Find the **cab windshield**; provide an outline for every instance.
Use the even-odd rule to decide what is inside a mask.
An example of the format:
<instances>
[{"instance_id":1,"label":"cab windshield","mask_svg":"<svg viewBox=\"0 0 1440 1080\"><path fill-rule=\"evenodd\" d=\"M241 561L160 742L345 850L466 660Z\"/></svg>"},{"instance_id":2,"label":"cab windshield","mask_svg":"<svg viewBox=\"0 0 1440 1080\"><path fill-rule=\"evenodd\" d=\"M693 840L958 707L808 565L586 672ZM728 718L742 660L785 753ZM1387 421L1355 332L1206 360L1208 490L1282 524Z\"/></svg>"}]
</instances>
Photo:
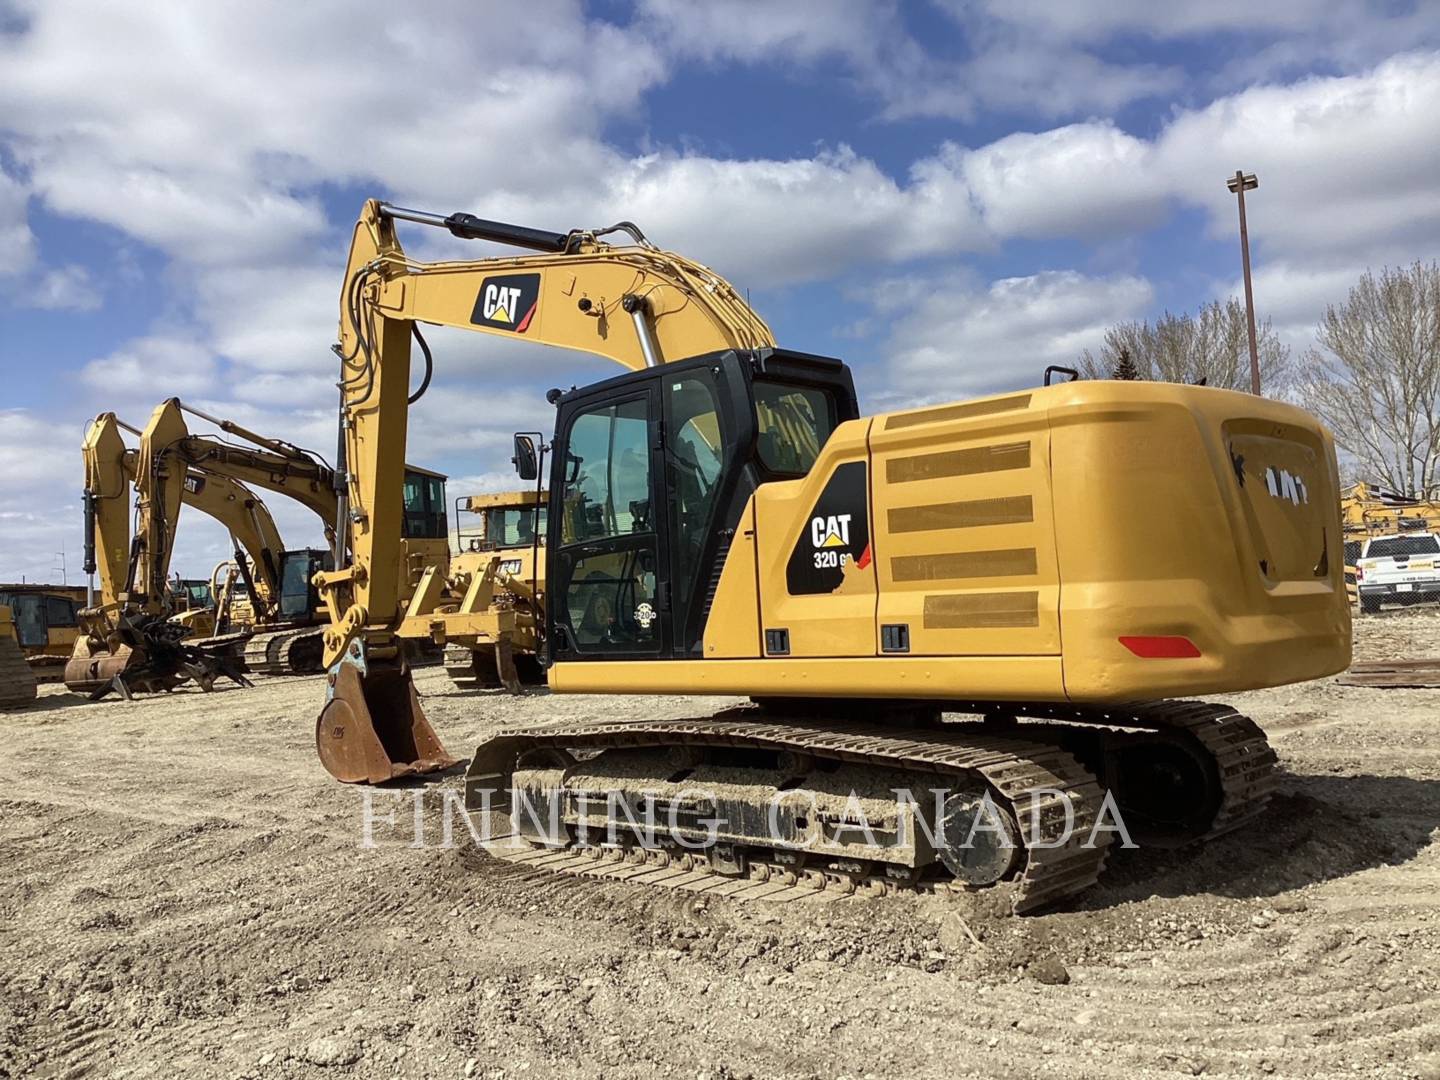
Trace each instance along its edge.
<instances>
[{"instance_id":1,"label":"cab windshield","mask_svg":"<svg viewBox=\"0 0 1440 1080\"><path fill-rule=\"evenodd\" d=\"M547 519L546 508L539 508L538 531L535 507L513 507L509 508L492 508L485 511L485 546L491 548L532 547L537 531L543 543Z\"/></svg>"}]
</instances>

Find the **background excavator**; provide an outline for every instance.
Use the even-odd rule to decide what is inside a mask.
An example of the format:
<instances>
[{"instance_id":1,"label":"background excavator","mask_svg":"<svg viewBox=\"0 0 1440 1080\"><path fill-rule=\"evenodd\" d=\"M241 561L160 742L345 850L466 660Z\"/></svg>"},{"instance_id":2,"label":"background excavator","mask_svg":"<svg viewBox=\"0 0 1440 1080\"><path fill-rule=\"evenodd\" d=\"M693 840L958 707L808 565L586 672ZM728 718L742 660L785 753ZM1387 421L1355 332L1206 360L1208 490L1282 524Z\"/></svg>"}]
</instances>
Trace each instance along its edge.
<instances>
[{"instance_id":1,"label":"background excavator","mask_svg":"<svg viewBox=\"0 0 1440 1080\"><path fill-rule=\"evenodd\" d=\"M293 498L317 515L331 544L339 507L334 470L317 454L287 442L260 435L232 421L214 417L172 398L158 408L151 424L158 456L172 456L191 470L221 476ZM264 566L252 566L252 575L271 582L270 595L261 590L253 629L244 646L243 660L247 670L269 674L302 674L320 670L323 611L311 578L330 564L330 551L309 548L277 552ZM409 465L405 467L405 513L399 557L407 597L427 568L444 567L450 554L445 511L444 475ZM227 434L252 444L242 447L212 436L191 434L183 417L186 413L202 418Z\"/></svg>"},{"instance_id":2,"label":"background excavator","mask_svg":"<svg viewBox=\"0 0 1440 1080\"><path fill-rule=\"evenodd\" d=\"M153 461L143 435L139 452L127 452L114 414L103 414L88 428L82 450L85 472L85 568L88 573L101 572L97 602L80 612L81 632L64 672L67 688L99 698L114 689L127 699L137 692L169 691L189 679L208 691L222 675L241 685L249 685L237 666L221 653L204 650L186 641L191 629L170 620L174 612L167 574L179 508L188 486L185 471ZM136 493L134 537L130 533L130 495L132 482Z\"/></svg>"},{"instance_id":3,"label":"background excavator","mask_svg":"<svg viewBox=\"0 0 1440 1080\"><path fill-rule=\"evenodd\" d=\"M319 516L329 539L337 507L332 470L315 454L189 408L174 398L157 407L143 432L119 423L112 414L101 414L87 435L83 450L87 477L87 503L98 539L101 602L83 646L76 651L66 678L71 689L92 693L127 670L132 651L113 656L106 642L124 609L169 612L169 619L199 632L201 624L178 612L167 587L147 599L133 585L166 573L181 505L192 506L223 524L236 546L234 565L248 598L249 620L233 619L227 635L190 641L187 647L234 663L237 668L267 674L303 674L319 670L322 612L311 578L329 563L329 549L285 549L270 512L246 483L295 499ZM448 555L443 508L437 522L429 507L443 507L443 476L425 470L406 469L421 506L407 521L407 556L423 567ZM255 445L239 447L210 436L190 434L184 418L188 411ZM141 522L134 545L129 539L129 489L134 484ZM126 449L118 430L123 427L140 436L140 450ZM143 552L160 549L162 556L142 562ZM169 480L176 475L184 478L178 487Z\"/></svg>"},{"instance_id":4,"label":"background excavator","mask_svg":"<svg viewBox=\"0 0 1440 1080\"><path fill-rule=\"evenodd\" d=\"M730 285L704 267L650 245L635 227L557 233L370 203L357 221L341 297L342 427L349 512L338 520L336 570L319 576L333 623L325 638L326 700L316 728L320 760L339 780L380 782L452 764L425 716L396 639L405 616L397 559L412 342L421 321L591 352L619 362L629 373L549 398L556 409L548 491L546 650L553 692L746 694L753 708L681 721L588 722L507 731L479 747L467 772L467 805L478 815L516 794L533 811L511 821L529 849L505 856L556 872L613 874L668 885L750 897L799 887L873 891L1007 886L1015 910L1032 910L1083 890L1103 869L1113 810L1138 842L1180 844L1214 837L1258 816L1273 789L1275 756L1258 726L1228 707L1178 699L1320 678L1350 663L1334 443L1313 416L1287 405L1225 390L1144 382L1072 382L864 417L842 361L784 350ZM424 263L406 257L395 232L400 219L537 253L464 262ZM534 441L516 438L521 478L537 474ZM853 798L877 810L862 833L850 808ZM620 230L634 242L614 248L601 238Z\"/></svg>"}]
</instances>

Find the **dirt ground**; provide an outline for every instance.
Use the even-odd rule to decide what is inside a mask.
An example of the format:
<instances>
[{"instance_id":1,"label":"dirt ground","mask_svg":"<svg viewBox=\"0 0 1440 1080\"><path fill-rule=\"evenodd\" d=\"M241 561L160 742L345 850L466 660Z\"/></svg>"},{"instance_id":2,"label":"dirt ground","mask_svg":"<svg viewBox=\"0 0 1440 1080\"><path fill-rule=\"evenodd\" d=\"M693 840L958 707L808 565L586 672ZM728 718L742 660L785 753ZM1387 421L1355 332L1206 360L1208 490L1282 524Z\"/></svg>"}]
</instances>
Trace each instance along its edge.
<instances>
[{"instance_id":1,"label":"dirt ground","mask_svg":"<svg viewBox=\"0 0 1440 1080\"><path fill-rule=\"evenodd\" d=\"M1231 698L1270 731L1287 775L1266 822L1197 850L1113 856L1105 881L1062 912L1015 918L982 897L874 899L826 906L742 904L639 887L528 874L465 846L441 847L442 791L459 789L460 777L376 795L376 847L361 847L364 789L334 785L313 757L313 722L323 689L318 679L260 681L255 689L91 705L49 686L36 706L0 719L0 1077L311 1077L865 1077L1440 1076L1440 691L1378 690L1317 683ZM616 698L455 694L437 668L417 677L436 730L459 755L500 726L564 717L633 717L636 703ZM1415 611L1360 619L1356 649L1364 659L1440 653L1440 613ZM716 710L726 700L667 698L644 706L667 716ZM413 847L415 795L420 795L426 847Z\"/></svg>"}]
</instances>

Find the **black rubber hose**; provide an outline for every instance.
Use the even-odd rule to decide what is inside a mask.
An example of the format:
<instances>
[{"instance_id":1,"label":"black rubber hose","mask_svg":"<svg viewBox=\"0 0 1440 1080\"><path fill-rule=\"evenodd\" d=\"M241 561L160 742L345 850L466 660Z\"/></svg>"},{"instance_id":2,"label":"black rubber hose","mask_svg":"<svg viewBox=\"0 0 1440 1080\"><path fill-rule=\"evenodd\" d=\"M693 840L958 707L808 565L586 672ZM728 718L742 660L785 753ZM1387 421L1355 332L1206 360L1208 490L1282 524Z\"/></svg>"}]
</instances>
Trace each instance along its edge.
<instances>
[{"instance_id":1,"label":"black rubber hose","mask_svg":"<svg viewBox=\"0 0 1440 1080\"><path fill-rule=\"evenodd\" d=\"M408 404L413 405L425 394L431 382L433 374L433 357L430 349L417 324L412 322L412 334L420 346L425 359L425 373L421 385L408 399Z\"/></svg>"}]
</instances>

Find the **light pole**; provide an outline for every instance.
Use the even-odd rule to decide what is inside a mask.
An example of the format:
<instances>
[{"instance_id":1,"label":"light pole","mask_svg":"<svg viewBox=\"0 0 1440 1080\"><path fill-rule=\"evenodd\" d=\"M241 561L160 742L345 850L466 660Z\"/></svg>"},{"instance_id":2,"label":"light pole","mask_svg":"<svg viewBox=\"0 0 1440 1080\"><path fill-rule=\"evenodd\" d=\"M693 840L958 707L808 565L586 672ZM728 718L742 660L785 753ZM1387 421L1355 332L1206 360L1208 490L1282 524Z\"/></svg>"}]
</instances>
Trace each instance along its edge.
<instances>
[{"instance_id":1,"label":"light pole","mask_svg":"<svg viewBox=\"0 0 1440 1080\"><path fill-rule=\"evenodd\" d=\"M1251 273L1245 205L1245 191L1258 188L1258 180L1256 175L1237 170L1233 177L1227 178L1227 188L1238 197L1239 222L1251 368L1251 390L1258 397L1261 393L1261 386Z\"/></svg>"}]
</instances>

